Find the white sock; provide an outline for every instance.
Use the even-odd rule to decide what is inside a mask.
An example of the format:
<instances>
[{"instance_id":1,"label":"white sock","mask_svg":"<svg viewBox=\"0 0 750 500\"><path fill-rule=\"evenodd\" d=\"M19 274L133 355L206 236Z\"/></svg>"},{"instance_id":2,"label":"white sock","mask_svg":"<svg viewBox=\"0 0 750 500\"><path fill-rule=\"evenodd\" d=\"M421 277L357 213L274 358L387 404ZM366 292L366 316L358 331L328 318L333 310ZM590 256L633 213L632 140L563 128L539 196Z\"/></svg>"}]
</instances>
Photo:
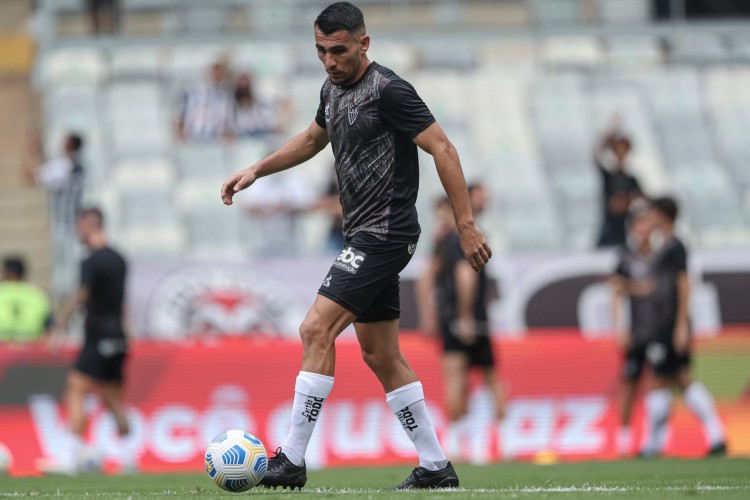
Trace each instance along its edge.
<instances>
[{"instance_id":1,"label":"white sock","mask_svg":"<svg viewBox=\"0 0 750 500\"><path fill-rule=\"evenodd\" d=\"M291 462L297 465L302 465L307 447L320 414L324 402L332 390L334 379L333 377L310 372L300 371L296 381L290 431L282 447L283 452Z\"/></svg>"},{"instance_id":2,"label":"white sock","mask_svg":"<svg viewBox=\"0 0 750 500\"><path fill-rule=\"evenodd\" d=\"M407 435L415 445L419 458L419 465L427 470L434 471L442 469L447 466L448 461L440 445L426 407L422 385L419 381L405 385L385 395L388 404L401 423Z\"/></svg>"},{"instance_id":3,"label":"white sock","mask_svg":"<svg viewBox=\"0 0 750 500\"><path fill-rule=\"evenodd\" d=\"M643 452L648 455L658 455L662 452L666 443L667 431L667 424L672 404L672 394L670 389L665 388L650 391L645 398L645 407L648 426L648 437L646 443L643 448Z\"/></svg>"},{"instance_id":4,"label":"white sock","mask_svg":"<svg viewBox=\"0 0 750 500\"><path fill-rule=\"evenodd\" d=\"M699 418L702 423L710 446L714 446L724 442L725 438L723 425L716 409L714 401L712 396L707 389L701 382L695 381L685 390L684 395L685 402L693 413Z\"/></svg>"},{"instance_id":5,"label":"white sock","mask_svg":"<svg viewBox=\"0 0 750 500\"><path fill-rule=\"evenodd\" d=\"M630 454L631 450L632 435L630 426L620 426L617 437L617 448L618 454L622 455L626 455Z\"/></svg>"}]
</instances>

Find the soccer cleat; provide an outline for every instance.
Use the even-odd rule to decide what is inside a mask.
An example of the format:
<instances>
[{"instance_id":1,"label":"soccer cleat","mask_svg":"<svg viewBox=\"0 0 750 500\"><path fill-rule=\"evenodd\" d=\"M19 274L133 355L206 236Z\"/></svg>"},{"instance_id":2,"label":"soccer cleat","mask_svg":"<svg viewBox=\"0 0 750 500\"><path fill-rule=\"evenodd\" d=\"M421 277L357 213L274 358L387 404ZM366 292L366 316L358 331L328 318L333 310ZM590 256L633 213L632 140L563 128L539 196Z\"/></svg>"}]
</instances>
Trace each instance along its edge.
<instances>
[{"instance_id":1,"label":"soccer cleat","mask_svg":"<svg viewBox=\"0 0 750 500\"><path fill-rule=\"evenodd\" d=\"M445 468L435 471L430 471L422 467L415 468L409 476L400 484L391 488L393 490L428 489L445 488L455 488L459 486L459 480L452 465L449 461Z\"/></svg>"},{"instance_id":2,"label":"soccer cleat","mask_svg":"<svg viewBox=\"0 0 750 500\"><path fill-rule=\"evenodd\" d=\"M305 485L307 480L305 464L298 466L292 463L286 456L280 447L276 449L274 456L268 459L267 471L259 485L267 488L271 488L275 489L280 486L284 489L288 487L293 491L296 487L300 490Z\"/></svg>"},{"instance_id":3,"label":"soccer cleat","mask_svg":"<svg viewBox=\"0 0 750 500\"><path fill-rule=\"evenodd\" d=\"M707 456L712 457L716 457L725 456L727 453L727 447L725 442L720 442L712 445L707 454Z\"/></svg>"}]
</instances>

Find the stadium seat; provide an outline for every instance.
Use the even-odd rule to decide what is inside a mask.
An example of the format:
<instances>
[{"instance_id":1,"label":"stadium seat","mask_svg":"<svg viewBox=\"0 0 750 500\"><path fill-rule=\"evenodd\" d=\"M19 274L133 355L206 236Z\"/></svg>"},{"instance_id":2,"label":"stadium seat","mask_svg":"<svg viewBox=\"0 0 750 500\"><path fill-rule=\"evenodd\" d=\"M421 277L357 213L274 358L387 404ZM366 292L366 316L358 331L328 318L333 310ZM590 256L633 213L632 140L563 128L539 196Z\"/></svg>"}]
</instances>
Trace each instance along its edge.
<instances>
[{"instance_id":1,"label":"stadium seat","mask_svg":"<svg viewBox=\"0 0 750 500\"><path fill-rule=\"evenodd\" d=\"M145 46L130 46L113 48L110 54L110 75L112 79L132 79L139 78L156 79L160 77L162 73L162 66L164 62L164 56L163 51L156 48L143 45Z\"/></svg>"},{"instance_id":2,"label":"stadium seat","mask_svg":"<svg viewBox=\"0 0 750 500\"><path fill-rule=\"evenodd\" d=\"M217 178L223 178L227 175L235 170L230 164L226 155L227 150L221 144L179 144L176 149L178 166L181 177L200 179L208 177Z\"/></svg>"},{"instance_id":3,"label":"stadium seat","mask_svg":"<svg viewBox=\"0 0 750 500\"><path fill-rule=\"evenodd\" d=\"M728 45L721 36L713 34L703 33L686 32L671 37L668 42L670 59L674 62L698 64L722 62L730 59L731 55L729 51Z\"/></svg>"},{"instance_id":4,"label":"stadium seat","mask_svg":"<svg viewBox=\"0 0 750 500\"><path fill-rule=\"evenodd\" d=\"M95 48L65 48L55 50L44 55L42 63L42 83L47 86L54 86L75 84L96 85L105 79L108 74L107 64L101 51Z\"/></svg>"},{"instance_id":5,"label":"stadium seat","mask_svg":"<svg viewBox=\"0 0 750 500\"><path fill-rule=\"evenodd\" d=\"M417 48L413 44L385 41L374 44L368 52L370 59L378 63L391 69L398 74L404 75L409 73L417 67L419 60Z\"/></svg>"},{"instance_id":6,"label":"stadium seat","mask_svg":"<svg viewBox=\"0 0 750 500\"><path fill-rule=\"evenodd\" d=\"M541 63L549 67L558 68L570 67L587 69L596 67L602 65L605 60L605 54L603 48L595 38L580 36L568 36L566 37L556 37L541 41L539 45L539 59Z\"/></svg>"},{"instance_id":7,"label":"stadium seat","mask_svg":"<svg viewBox=\"0 0 750 500\"><path fill-rule=\"evenodd\" d=\"M611 68L615 71L621 71L641 67L645 68L658 66L664 61L664 52L660 42L657 38L648 36L626 35L619 35L608 38L606 42L607 50L607 54Z\"/></svg>"},{"instance_id":8,"label":"stadium seat","mask_svg":"<svg viewBox=\"0 0 750 500\"><path fill-rule=\"evenodd\" d=\"M599 9L600 19L605 23L617 24L628 23L644 23L649 21L651 13L651 2L648 0L599 0Z\"/></svg>"},{"instance_id":9,"label":"stadium seat","mask_svg":"<svg viewBox=\"0 0 750 500\"><path fill-rule=\"evenodd\" d=\"M231 48L231 62L233 67L240 71L247 70L257 76L261 77L269 75L273 76L282 77L291 74L295 65L294 55L287 44L277 43L245 43L236 45ZM309 57L314 57L314 53L311 49Z\"/></svg>"},{"instance_id":10,"label":"stadium seat","mask_svg":"<svg viewBox=\"0 0 750 500\"><path fill-rule=\"evenodd\" d=\"M583 13L581 7L581 2L578 0L532 0L531 4L533 9L534 19L538 24L546 25L565 24L573 24L583 19Z\"/></svg>"},{"instance_id":11,"label":"stadium seat","mask_svg":"<svg viewBox=\"0 0 750 500\"><path fill-rule=\"evenodd\" d=\"M105 93L104 100L106 117L105 121L112 135L112 146L115 153L121 155L151 153L161 153L169 149L171 140L171 126L168 112L165 108L164 97L158 85L146 82L136 83L129 82L110 85Z\"/></svg>"}]
</instances>

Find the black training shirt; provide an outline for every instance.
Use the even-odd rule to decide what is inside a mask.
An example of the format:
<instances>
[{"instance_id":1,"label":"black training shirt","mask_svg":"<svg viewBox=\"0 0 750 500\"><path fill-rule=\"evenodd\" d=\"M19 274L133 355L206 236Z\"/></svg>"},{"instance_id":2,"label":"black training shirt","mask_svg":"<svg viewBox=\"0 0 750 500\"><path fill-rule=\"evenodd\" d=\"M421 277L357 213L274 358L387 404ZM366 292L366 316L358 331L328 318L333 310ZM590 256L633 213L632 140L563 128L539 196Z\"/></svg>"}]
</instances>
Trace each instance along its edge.
<instances>
[{"instance_id":1,"label":"black training shirt","mask_svg":"<svg viewBox=\"0 0 750 500\"><path fill-rule=\"evenodd\" d=\"M451 323L458 318L458 298L456 276L456 268L459 263L466 260L460 245L459 233L451 232L439 240L436 245L434 254L439 263L436 281L438 308L438 315L441 320ZM478 275L475 299L473 309L473 320L480 322L487 322L487 314L488 290L486 273L483 269Z\"/></svg>"},{"instance_id":2,"label":"black training shirt","mask_svg":"<svg viewBox=\"0 0 750 500\"><path fill-rule=\"evenodd\" d=\"M327 130L335 159L335 166L340 188L340 199L344 214L343 231L346 240L360 232L369 233L384 241L414 242L418 237L420 230L415 206L419 180L417 147L412 140L436 120L412 86L389 69L372 62L358 82L350 86L335 86L328 78L322 87L316 123Z\"/></svg>"},{"instance_id":3,"label":"black training shirt","mask_svg":"<svg viewBox=\"0 0 750 500\"><path fill-rule=\"evenodd\" d=\"M81 269L81 286L87 288L89 297L86 306L87 313L86 322L87 336L90 332L103 336L117 336L122 333L121 320L125 292L126 262L120 254L108 247L93 251L83 262Z\"/></svg>"}]
</instances>

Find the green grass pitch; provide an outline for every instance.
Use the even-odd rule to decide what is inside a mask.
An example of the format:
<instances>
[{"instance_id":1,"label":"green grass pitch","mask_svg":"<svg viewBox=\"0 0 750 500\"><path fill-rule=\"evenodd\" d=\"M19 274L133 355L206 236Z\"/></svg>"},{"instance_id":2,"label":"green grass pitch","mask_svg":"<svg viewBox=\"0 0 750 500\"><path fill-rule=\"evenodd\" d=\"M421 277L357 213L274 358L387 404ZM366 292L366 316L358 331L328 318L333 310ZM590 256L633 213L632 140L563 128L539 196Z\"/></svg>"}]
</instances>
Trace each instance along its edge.
<instances>
[{"instance_id":1,"label":"green grass pitch","mask_svg":"<svg viewBox=\"0 0 750 500\"><path fill-rule=\"evenodd\" d=\"M462 486L457 490L430 491L388 492L380 489L400 482L409 472L407 467L346 468L310 471L307 486L300 492L256 488L244 494L224 493L203 474L109 476L89 475L75 477L53 476L38 478L0 478L0 498L133 499L177 498L206 499L251 496L270 498L318 497L323 498L454 498L572 498L595 499L605 498L650 499L697 498L750 499L750 459L718 459L700 460L638 460L613 462L569 463L542 466L525 463L515 463L457 467Z\"/></svg>"}]
</instances>

